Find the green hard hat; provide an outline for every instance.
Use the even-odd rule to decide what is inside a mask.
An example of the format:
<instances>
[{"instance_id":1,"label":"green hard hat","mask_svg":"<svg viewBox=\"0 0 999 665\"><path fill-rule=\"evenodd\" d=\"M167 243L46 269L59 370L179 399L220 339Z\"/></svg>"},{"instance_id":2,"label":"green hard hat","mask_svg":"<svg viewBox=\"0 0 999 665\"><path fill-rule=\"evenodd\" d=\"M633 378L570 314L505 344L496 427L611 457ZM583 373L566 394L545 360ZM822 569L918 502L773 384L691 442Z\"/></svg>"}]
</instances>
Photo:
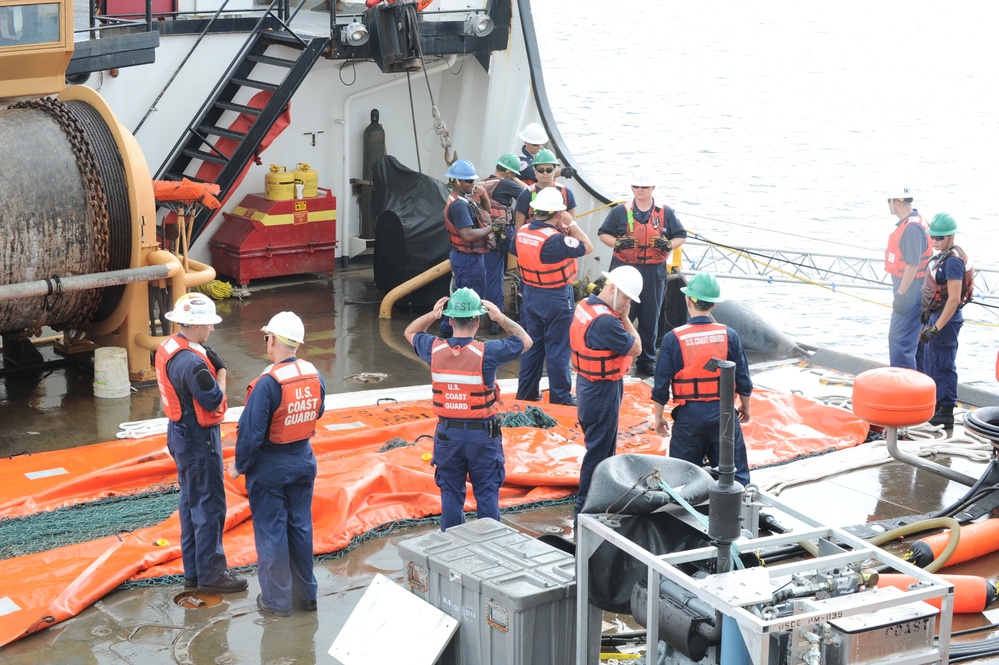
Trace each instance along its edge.
<instances>
[{"instance_id":1,"label":"green hard hat","mask_svg":"<svg viewBox=\"0 0 999 665\"><path fill-rule=\"evenodd\" d=\"M929 235L934 236L947 236L954 235L957 231L957 224L953 217L947 213L938 213L933 218L929 226Z\"/></svg>"},{"instance_id":2,"label":"green hard hat","mask_svg":"<svg viewBox=\"0 0 999 665\"><path fill-rule=\"evenodd\" d=\"M506 153L497 160L496 165L509 171L515 173L520 173L520 161L518 157L511 153Z\"/></svg>"},{"instance_id":3,"label":"green hard hat","mask_svg":"<svg viewBox=\"0 0 999 665\"><path fill-rule=\"evenodd\" d=\"M447 308L442 311L444 315L455 318L470 318L486 314L486 309L482 306L480 296L475 291L469 288L460 288L452 294L447 303Z\"/></svg>"},{"instance_id":4,"label":"green hard hat","mask_svg":"<svg viewBox=\"0 0 999 665\"><path fill-rule=\"evenodd\" d=\"M686 287L682 287L680 290L692 299L709 302L722 302L721 290L717 280L711 273L701 272L694 276Z\"/></svg>"},{"instance_id":5,"label":"green hard hat","mask_svg":"<svg viewBox=\"0 0 999 665\"><path fill-rule=\"evenodd\" d=\"M558 163L555 155L551 150L546 149L542 149L534 156L533 165L551 164L553 165Z\"/></svg>"}]
</instances>

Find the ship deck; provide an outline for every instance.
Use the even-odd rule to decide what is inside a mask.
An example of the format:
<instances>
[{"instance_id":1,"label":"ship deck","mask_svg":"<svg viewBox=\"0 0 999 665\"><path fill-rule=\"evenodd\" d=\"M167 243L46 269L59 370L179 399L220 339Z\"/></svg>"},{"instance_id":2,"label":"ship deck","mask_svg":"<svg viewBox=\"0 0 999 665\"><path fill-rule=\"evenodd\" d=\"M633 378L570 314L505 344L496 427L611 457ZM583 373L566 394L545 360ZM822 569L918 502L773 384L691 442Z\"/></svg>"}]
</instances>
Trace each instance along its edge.
<instances>
[{"instance_id":1,"label":"ship deck","mask_svg":"<svg viewBox=\"0 0 999 665\"><path fill-rule=\"evenodd\" d=\"M396 549L399 541L440 527L424 523L368 539L345 555L316 562L320 591L317 613L297 612L287 619L258 613L254 600L260 588L252 572L247 592L218 597L207 594L204 605L188 608L177 603L184 590L178 585L116 590L75 617L1 648L0 655L8 665L47 663L333 663L327 652L370 580L379 573L400 581L405 566ZM361 261L329 278L292 278L265 280L251 285L251 296L226 300L218 306L222 320L209 342L228 362L230 406L241 405L245 386L266 364L260 327L277 311L294 310L306 321L307 343L303 354L324 373L330 394L426 384L429 370L407 347L402 332L409 321L423 312L400 314L390 321L377 320L380 295L373 285L370 266ZM105 400L92 397L92 372L85 357L77 361L26 373L6 373L0 381L0 455L70 448L115 438L119 423L161 416L156 385L137 387L129 398ZM954 502L967 488L906 464L894 462L792 487L780 494L780 501L829 526L845 526L880 519L933 512ZM808 394L849 394L849 387L828 381L828 376L790 363L764 366L755 376L766 387L804 390ZM507 513L502 520L528 534L573 537L571 504ZM946 569L948 573L999 576L999 558L992 556ZM957 457L936 460L976 478L985 464ZM985 615L956 615L955 630L989 624ZM516 377L517 365L503 366L500 378ZM994 629L966 639L996 637ZM363 383L379 374L386 375L379 382ZM51 348L43 350L46 357L56 358Z\"/></svg>"}]
</instances>

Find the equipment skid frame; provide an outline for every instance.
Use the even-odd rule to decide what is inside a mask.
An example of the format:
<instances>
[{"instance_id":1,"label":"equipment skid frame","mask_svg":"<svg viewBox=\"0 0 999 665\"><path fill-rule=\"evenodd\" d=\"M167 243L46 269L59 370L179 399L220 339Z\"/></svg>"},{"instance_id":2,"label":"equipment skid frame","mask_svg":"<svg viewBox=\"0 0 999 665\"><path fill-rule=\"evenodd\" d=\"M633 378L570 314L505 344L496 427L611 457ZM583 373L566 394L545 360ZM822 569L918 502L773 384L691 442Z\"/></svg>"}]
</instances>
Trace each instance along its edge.
<instances>
[{"instance_id":1,"label":"equipment skid frame","mask_svg":"<svg viewBox=\"0 0 999 665\"><path fill-rule=\"evenodd\" d=\"M632 556L648 568L647 649L653 654L659 639L658 620L660 599L658 590L664 578L678 585L735 622L754 665L767 665L770 661L770 633L788 629L789 620L803 626L937 598L941 599L937 628L939 637L933 650L901 655L893 655L877 662L905 665L948 662L954 603L953 585L839 528L823 526L764 492L758 490L753 498L757 504L780 512L806 525L805 529L781 535L754 539L740 539L735 545L755 550L790 545L805 541L816 542L819 557L759 568L770 580L772 590L781 585L774 580L809 571L842 569L876 559L917 580L921 586L878 598L867 590L836 598L835 608L823 607L827 600L806 599L811 609L767 621L742 607L757 603L751 600L734 605L730 590L739 584L738 571L696 579L677 569L678 565L716 559L718 549L712 546L657 556L620 535L593 515L580 514L578 519L576 571L577 597L577 620L576 643L577 665L586 665L597 662L598 653L588 653L589 627L587 619L589 607L589 558L602 543L606 542Z\"/></svg>"}]
</instances>

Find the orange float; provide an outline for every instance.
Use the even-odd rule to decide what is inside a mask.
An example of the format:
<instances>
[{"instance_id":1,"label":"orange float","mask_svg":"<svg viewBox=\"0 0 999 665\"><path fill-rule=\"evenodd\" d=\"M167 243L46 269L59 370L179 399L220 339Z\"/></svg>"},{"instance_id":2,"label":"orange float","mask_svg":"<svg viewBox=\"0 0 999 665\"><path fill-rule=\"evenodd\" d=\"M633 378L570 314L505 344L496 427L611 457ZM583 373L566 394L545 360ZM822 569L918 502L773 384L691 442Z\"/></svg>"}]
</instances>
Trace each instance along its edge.
<instances>
[{"instance_id":1,"label":"orange float","mask_svg":"<svg viewBox=\"0 0 999 665\"><path fill-rule=\"evenodd\" d=\"M873 424L888 427L909 427L926 422L934 415L936 403L936 387L933 379L915 370L891 367L883 367L862 372L854 379L852 404L853 412L859 417Z\"/></svg>"},{"instance_id":2,"label":"orange float","mask_svg":"<svg viewBox=\"0 0 999 665\"><path fill-rule=\"evenodd\" d=\"M977 613L982 612L996 600L997 594L996 583L983 577L967 575L940 575L938 577L955 586L954 599L954 613ZM916 577L900 574L880 574L877 585L880 589L890 586L906 591L913 584L917 583ZM937 597L924 601L939 609L941 605L941 598Z\"/></svg>"},{"instance_id":3,"label":"orange float","mask_svg":"<svg viewBox=\"0 0 999 665\"><path fill-rule=\"evenodd\" d=\"M975 559L995 551L999 549L999 519L988 519L984 521L967 524L961 527L958 547L944 565L949 566ZM917 566L924 568L936 558L945 548L950 536L949 532L930 536L913 543L904 558Z\"/></svg>"}]
</instances>

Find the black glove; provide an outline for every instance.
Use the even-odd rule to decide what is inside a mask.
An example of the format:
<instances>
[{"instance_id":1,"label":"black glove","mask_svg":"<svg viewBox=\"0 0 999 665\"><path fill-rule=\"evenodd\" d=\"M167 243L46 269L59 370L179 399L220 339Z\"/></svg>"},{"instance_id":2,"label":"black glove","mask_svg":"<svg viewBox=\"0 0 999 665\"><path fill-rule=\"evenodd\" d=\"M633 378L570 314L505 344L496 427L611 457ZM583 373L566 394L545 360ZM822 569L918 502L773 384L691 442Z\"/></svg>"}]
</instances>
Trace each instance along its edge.
<instances>
[{"instance_id":1,"label":"black glove","mask_svg":"<svg viewBox=\"0 0 999 665\"><path fill-rule=\"evenodd\" d=\"M577 170L570 166L561 166L560 176L567 179L570 179L577 175Z\"/></svg>"},{"instance_id":2,"label":"black glove","mask_svg":"<svg viewBox=\"0 0 999 665\"><path fill-rule=\"evenodd\" d=\"M893 300L892 307L894 313L901 315L905 313L904 302L904 296L900 295L895 295Z\"/></svg>"},{"instance_id":3,"label":"black glove","mask_svg":"<svg viewBox=\"0 0 999 665\"><path fill-rule=\"evenodd\" d=\"M940 330L934 325L924 328L921 332L919 336L919 341L925 344L930 342L934 338L940 334Z\"/></svg>"},{"instance_id":4,"label":"black glove","mask_svg":"<svg viewBox=\"0 0 999 665\"><path fill-rule=\"evenodd\" d=\"M672 250L672 245L670 240L662 236L658 236L653 239L652 243L654 248L663 252L668 252Z\"/></svg>"},{"instance_id":5,"label":"black glove","mask_svg":"<svg viewBox=\"0 0 999 665\"><path fill-rule=\"evenodd\" d=\"M624 236L616 239L614 245L614 249L630 249L636 247L637 243L636 238L629 236Z\"/></svg>"},{"instance_id":6,"label":"black glove","mask_svg":"<svg viewBox=\"0 0 999 665\"><path fill-rule=\"evenodd\" d=\"M219 355L209 346L203 346L208 359L217 373L219 371L226 368L226 366Z\"/></svg>"},{"instance_id":7,"label":"black glove","mask_svg":"<svg viewBox=\"0 0 999 665\"><path fill-rule=\"evenodd\" d=\"M928 323L932 313L931 310L923 309L920 315L920 323L924 325Z\"/></svg>"}]
</instances>

